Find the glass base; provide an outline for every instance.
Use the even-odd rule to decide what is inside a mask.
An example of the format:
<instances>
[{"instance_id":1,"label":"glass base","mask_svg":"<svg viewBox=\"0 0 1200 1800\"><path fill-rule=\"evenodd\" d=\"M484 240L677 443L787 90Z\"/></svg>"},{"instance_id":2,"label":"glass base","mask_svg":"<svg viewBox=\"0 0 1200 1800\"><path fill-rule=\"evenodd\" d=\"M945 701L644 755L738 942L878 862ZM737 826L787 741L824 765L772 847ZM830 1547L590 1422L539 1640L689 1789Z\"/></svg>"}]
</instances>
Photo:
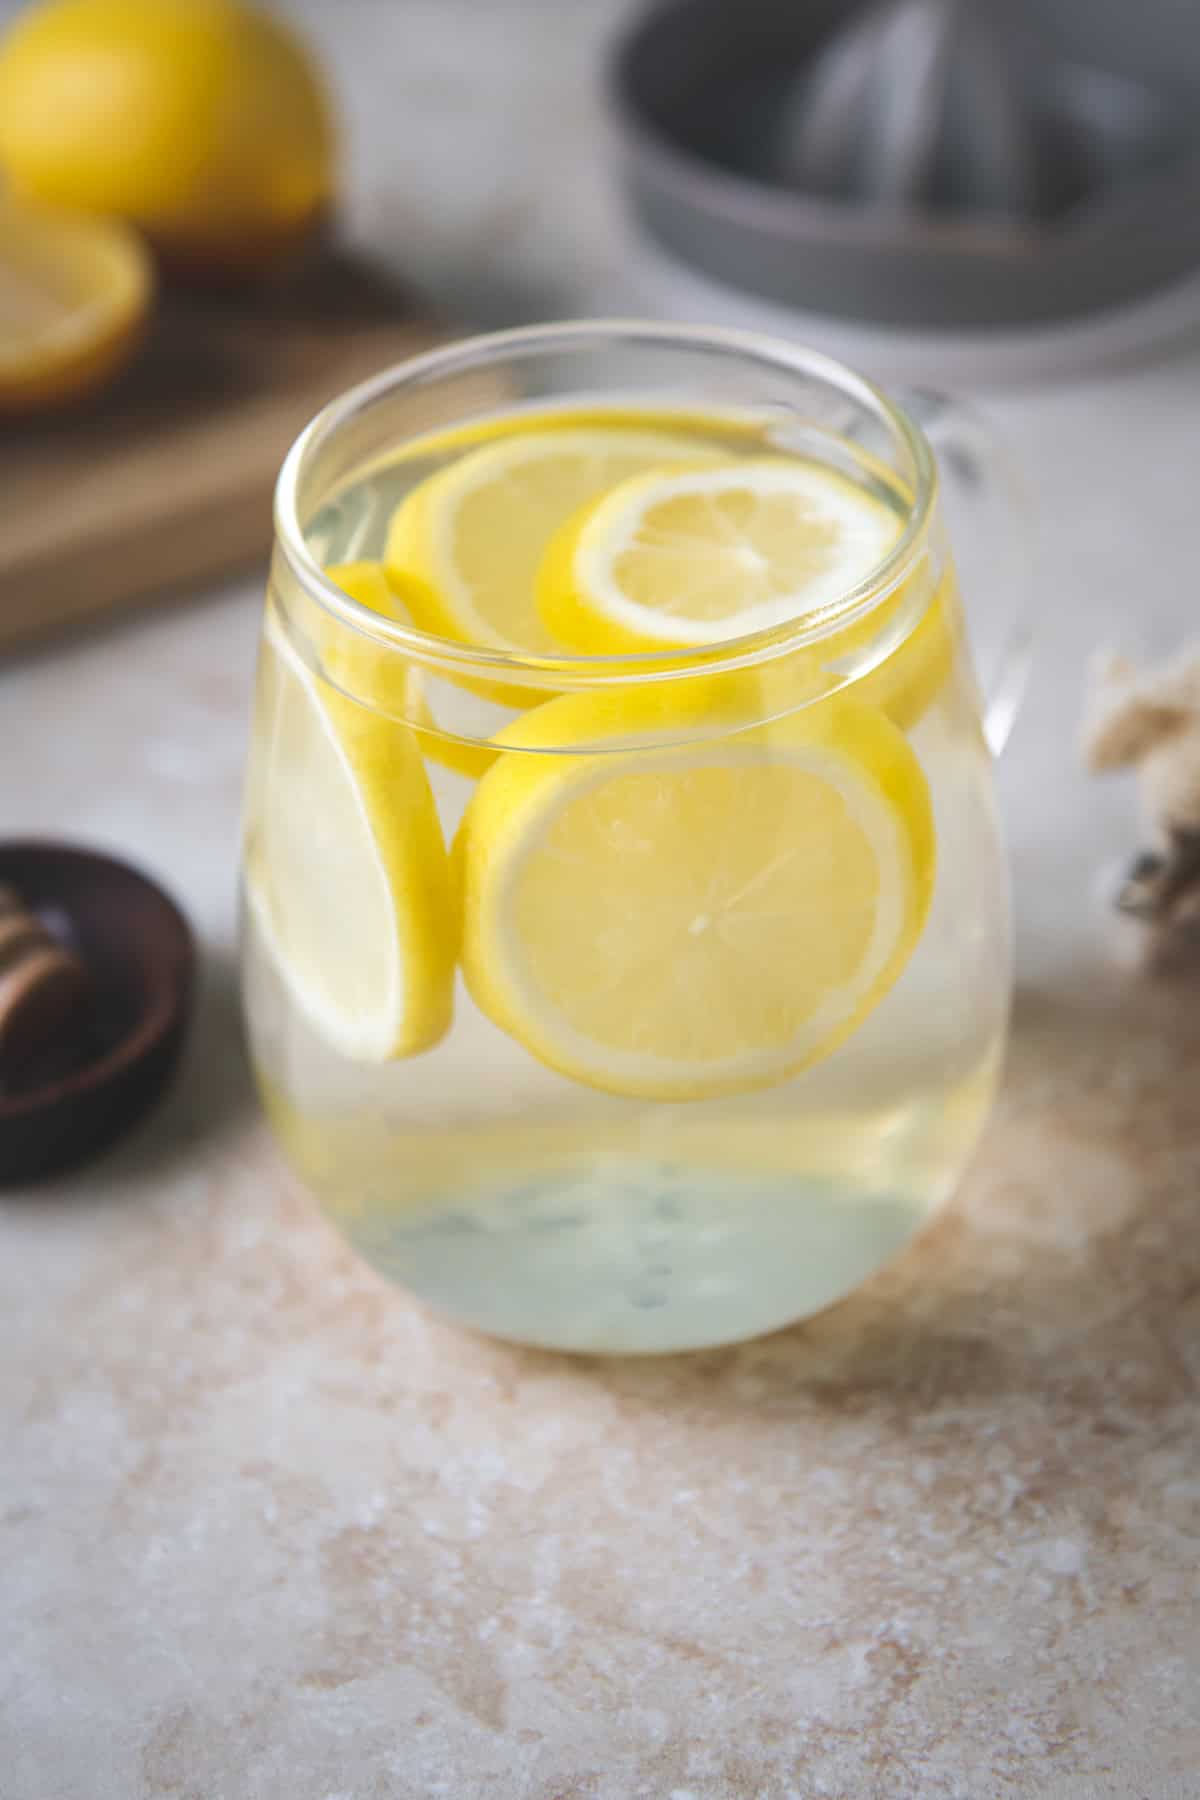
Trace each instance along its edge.
<instances>
[{"instance_id":1,"label":"glass base","mask_svg":"<svg viewBox=\"0 0 1200 1800\"><path fill-rule=\"evenodd\" d=\"M534 1170L529 1178L500 1192L490 1183L421 1211L365 1208L358 1217L337 1220L358 1249L375 1267L457 1322L494 1335L535 1346L580 1352L658 1353L711 1347L759 1335L814 1314L853 1289L908 1241L930 1215L930 1197L842 1191L832 1182L782 1180L620 1156L599 1156Z\"/></svg>"}]
</instances>

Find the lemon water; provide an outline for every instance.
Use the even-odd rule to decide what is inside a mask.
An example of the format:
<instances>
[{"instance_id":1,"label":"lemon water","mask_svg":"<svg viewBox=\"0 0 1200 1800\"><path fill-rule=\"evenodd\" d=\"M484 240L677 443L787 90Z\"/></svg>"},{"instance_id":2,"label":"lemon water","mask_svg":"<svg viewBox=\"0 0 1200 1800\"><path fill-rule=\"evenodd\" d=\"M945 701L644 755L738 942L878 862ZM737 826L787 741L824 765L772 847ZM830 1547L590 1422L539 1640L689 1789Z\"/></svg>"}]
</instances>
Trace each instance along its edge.
<instances>
[{"instance_id":1,"label":"lemon water","mask_svg":"<svg viewBox=\"0 0 1200 1800\"><path fill-rule=\"evenodd\" d=\"M604 1054L561 1047L536 1017L525 1018L492 968L494 944L510 941L487 917L488 887L446 957L444 1019L432 1001L382 1055L332 1027L297 984L295 934L281 955L277 920L288 908L253 903L264 824L307 804L313 876L345 903L344 937L359 932L354 867L344 867L323 773L294 796L296 755L277 729L280 682L322 683L267 636L247 815L246 998L252 1051L265 1103L287 1153L335 1223L378 1269L459 1322L520 1341L582 1351L660 1352L735 1341L809 1315L846 1294L905 1244L951 1193L971 1153L997 1083L1009 988L1006 882L974 684L956 625L958 599L946 574L897 644L842 690L852 725L889 708L920 786L936 851L920 915L857 1011L801 1057L731 1064L730 1079L711 1079L725 1015L739 1012L736 981L703 1000L705 1020L662 1036L684 1058L690 1033L710 1031L699 1076L660 1077L654 1064L616 1044L621 1027L591 999L575 1016L593 1020ZM439 848L467 838L482 864L508 856L536 921L530 966L567 980L552 958L558 888L541 889L543 838L509 823L530 785L513 775L504 805L497 770L553 763L528 727L497 757L488 740L536 701L430 676L407 726L362 681L337 681L330 740L370 743L365 812L388 807L372 788L387 736L418 746ZM409 452L351 482L310 521L309 545L326 568L386 565L399 511L475 448ZM763 456L745 432L689 422L663 466L728 464ZM753 925L786 993L801 980L807 945L822 934L787 890L796 923ZM839 480L854 482L874 509L901 504L873 464L838 444ZM505 546L516 494L487 523L494 562L531 580L528 545ZM710 974L708 916L698 909L685 927L701 985ZM832 744L841 765L874 756L867 736ZM409 926L408 1007L440 950L415 970ZM605 747L588 746L589 779L602 784ZM580 886L578 917L586 919L599 872ZM541 632L546 611L530 606L522 630ZM771 867L794 852L784 823ZM718 832L704 854L718 868L725 852ZM624 466L612 488L619 500L633 485ZM544 811L559 805L554 777L547 777ZM915 801L896 801L911 836ZM395 811L411 816L410 776ZM833 703L820 699L798 711L815 718ZM481 610L520 601L483 595ZM848 915L858 906L857 888L841 896ZM648 930L635 911L623 930ZM367 957L364 997L377 976Z\"/></svg>"}]
</instances>

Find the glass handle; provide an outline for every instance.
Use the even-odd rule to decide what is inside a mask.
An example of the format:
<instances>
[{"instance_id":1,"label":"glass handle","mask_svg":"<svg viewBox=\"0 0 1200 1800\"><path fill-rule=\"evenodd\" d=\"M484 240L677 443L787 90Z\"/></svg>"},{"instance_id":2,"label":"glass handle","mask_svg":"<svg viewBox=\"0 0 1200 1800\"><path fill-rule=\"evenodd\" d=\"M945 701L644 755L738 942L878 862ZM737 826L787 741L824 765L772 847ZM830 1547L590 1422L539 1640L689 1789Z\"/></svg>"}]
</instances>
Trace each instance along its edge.
<instances>
[{"instance_id":1,"label":"glass handle","mask_svg":"<svg viewBox=\"0 0 1200 1800\"><path fill-rule=\"evenodd\" d=\"M1021 706L1031 669L1034 639L1032 612L1032 505L1017 465L988 422L961 401L928 389L908 392L901 401L928 437L937 457L950 538L960 576L969 631L982 685L984 734L992 753L998 756L1007 742Z\"/></svg>"}]
</instances>

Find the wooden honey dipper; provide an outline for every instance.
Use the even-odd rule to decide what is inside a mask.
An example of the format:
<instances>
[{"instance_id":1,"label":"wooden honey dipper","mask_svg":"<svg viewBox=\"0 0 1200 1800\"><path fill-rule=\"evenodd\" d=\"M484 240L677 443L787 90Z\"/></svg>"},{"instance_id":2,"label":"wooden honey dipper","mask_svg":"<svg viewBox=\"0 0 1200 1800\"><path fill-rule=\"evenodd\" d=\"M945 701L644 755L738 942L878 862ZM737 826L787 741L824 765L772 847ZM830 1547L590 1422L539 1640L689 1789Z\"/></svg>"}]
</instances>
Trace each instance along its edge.
<instances>
[{"instance_id":1,"label":"wooden honey dipper","mask_svg":"<svg viewBox=\"0 0 1200 1800\"><path fill-rule=\"evenodd\" d=\"M0 1077L11 1087L20 1087L46 1053L65 1047L69 1031L78 1018L90 986L89 969L77 952L59 942L25 903L15 887L0 882Z\"/></svg>"}]
</instances>

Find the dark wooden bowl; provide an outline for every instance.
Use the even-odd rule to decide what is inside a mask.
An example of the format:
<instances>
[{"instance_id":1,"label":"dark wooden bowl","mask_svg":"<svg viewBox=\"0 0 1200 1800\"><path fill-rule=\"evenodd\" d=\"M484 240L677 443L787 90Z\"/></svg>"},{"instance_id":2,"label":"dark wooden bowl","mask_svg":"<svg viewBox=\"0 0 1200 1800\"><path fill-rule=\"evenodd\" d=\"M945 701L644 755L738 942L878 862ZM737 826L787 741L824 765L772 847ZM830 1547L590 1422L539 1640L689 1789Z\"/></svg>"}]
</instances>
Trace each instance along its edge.
<instances>
[{"instance_id":1,"label":"dark wooden bowl","mask_svg":"<svg viewBox=\"0 0 1200 1800\"><path fill-rule=\"evenodd\" d=\"M15 1086L0 1086L0 1185L27 1182L77 1164L114 1141L144 1115L163 1094L177 1065L190 1015L195 955L191 930L177 906L155 883L132 867L99 853L44 840L0 841L0 882L11 883L57 938L72 945L85 959L93 980L93 996L82 1038L69 1059L62 1058Z\"/></svg>"}]
</instances>

